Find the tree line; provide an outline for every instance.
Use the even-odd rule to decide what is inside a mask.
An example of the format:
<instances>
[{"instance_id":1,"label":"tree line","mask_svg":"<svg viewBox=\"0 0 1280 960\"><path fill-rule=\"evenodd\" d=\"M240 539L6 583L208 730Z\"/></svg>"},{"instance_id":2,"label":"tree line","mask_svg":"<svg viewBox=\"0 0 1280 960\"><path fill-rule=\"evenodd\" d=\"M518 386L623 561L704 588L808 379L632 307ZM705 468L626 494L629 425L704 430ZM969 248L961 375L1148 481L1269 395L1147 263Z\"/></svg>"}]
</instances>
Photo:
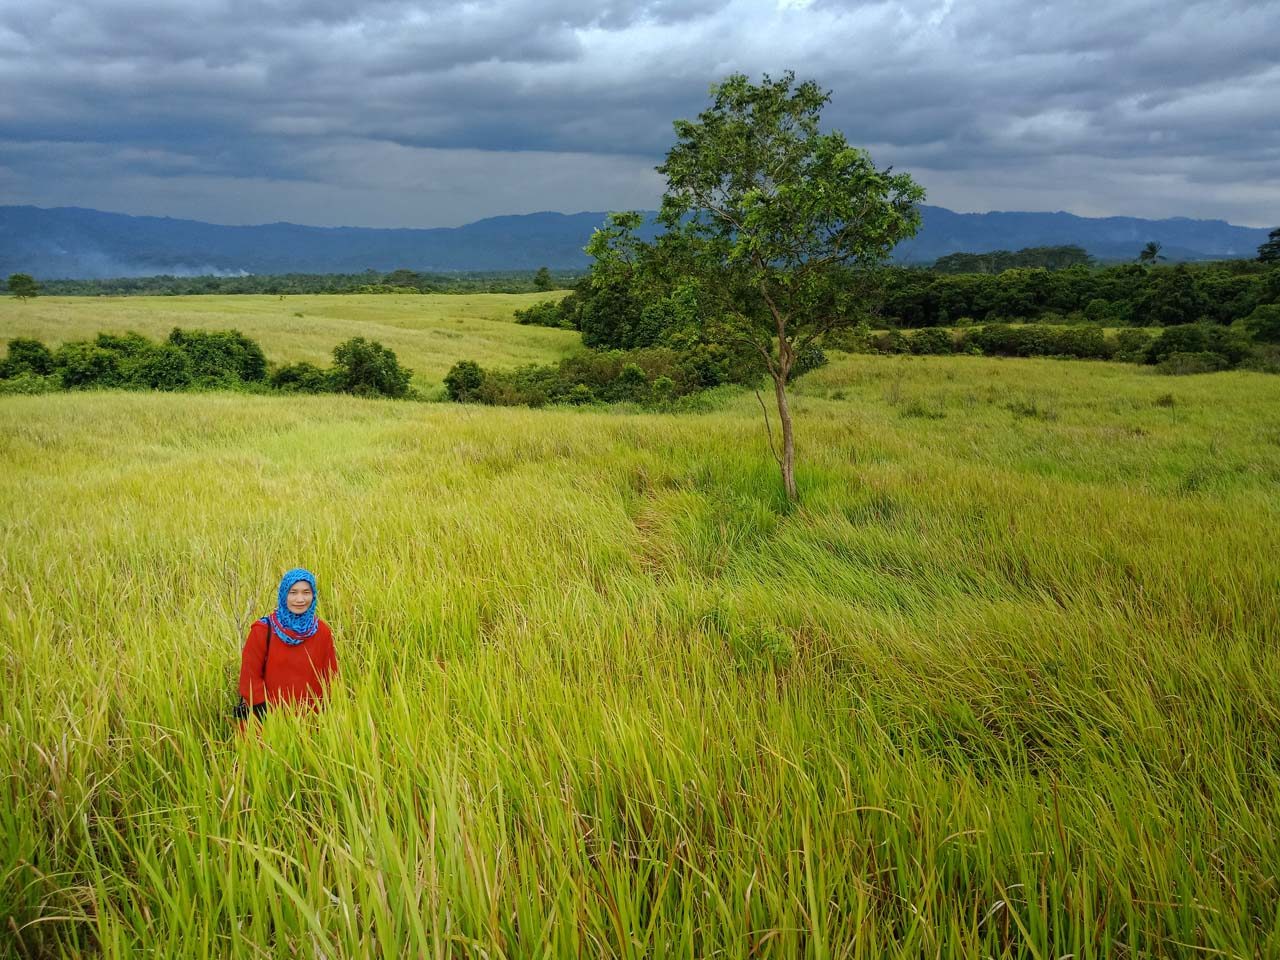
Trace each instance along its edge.
<instances>
[{"instance_id":1,"label":"tree line","mask_svg":"<svg viewBox=\"0 0 1280 960\"><path fill-rule=\"evenodd\" d=\"M552 271L545 267L535 271L505 271L446 274L400 269L384 272L370 270L353 274L305 274L222 276L176 276L166 275L104 279L59 279L35 281L29 274L11 274L8 285L11 293L23 298L42 294L68 296L172 296L249 294L264 295L339 294L500 293L519 293L545 291L568 285L580 276L580 271Z\"/></svg>"},{"instance_id":2,"label":"tree line","mask_svg":"<svg viewBox=\"0 0 1280 960\"><path fill-rule=\"evenodd\" d=\"M1095 263L1094 258L1083 248L1077 245L1026 247L1018 251L1000 250L980 253L958 252L937 258L931 268L934 272L950 274L969 273L997 274L1009 269L1043 267L1047 269L1061 269L1071 266L1090 266Z\"/></svg>"},{"instance_id":3,"label":"tree line","mask_svg":"<svg viewBox=\"0 0 1280 960\"><path fill-rule=\"evenodd\" d=\"M1087 322L1110 326L1166 326L1202 322L1227 324L1246 319L1258 307L1280 301L1280 265L1255 261L1223 261L1195 265L1147 266L1132 264L1095 268L1079 264L1062 269L1014 268L995 274L940 275L923 271L895 269L887 275L880 315L886 325L904 328L959 325L988 322Z\"/></svg>"},{"instance_id":4,"label":"tree line","mask_svg":"<svg viewBox=\"0 0 1280 960\"><path fill-rule=\"evenodd\" d=\"M881 275L877 303L850 303L871 325L899 329L962 326L989 323L1056 323L1159 327L1202 322L1221 325L1250 321L1256 311L1280 302L1280 266L1249 261L1223 261L1204 264L1148 267L1133 264L1102 267L1071 266L1063 269L1013 268L994 274L940 274L922 269L887 267ZM643 285L617 281L594 274L577 281L570 295L557 303L542 302L516 313L517 321L580 330L587 345L613 347L646 346L659 341L671 330L677 311L670 303L653 302Z\"/></svg>"}]
</instances>

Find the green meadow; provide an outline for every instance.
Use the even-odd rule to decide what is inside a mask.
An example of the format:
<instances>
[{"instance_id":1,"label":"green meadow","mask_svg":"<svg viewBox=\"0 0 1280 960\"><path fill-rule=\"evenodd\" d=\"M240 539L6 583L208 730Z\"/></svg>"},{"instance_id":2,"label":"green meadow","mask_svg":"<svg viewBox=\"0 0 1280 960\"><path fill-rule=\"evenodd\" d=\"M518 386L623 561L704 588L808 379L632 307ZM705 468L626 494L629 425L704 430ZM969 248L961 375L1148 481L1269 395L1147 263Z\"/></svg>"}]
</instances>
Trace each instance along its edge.
<instances>
[{"instance_id":1,"label":"green meadow","mask_svg":"<svg viewBox=\"0 0 1280 960\"><path fill-rule=\"evenodd\" d=\"M1278 957L1280 949L1280 378L1245 372L1170 378L1118 363L838 355L794 385L801 506L786 508L754 395L718 391L699 414L516 408L236 394L65 393L0 399L0 950L13 957L1031 957ZM236 298L3 303L3 333L60 341L110 329L238 326L278 360L321 359L340 340L364 329L430 380L459 358L519 363L572 348L574 336L503 321L516 298ZM340 681L321 715L270 714L257 733L237 738L229 718L241 642L251 620L269 611L281 571L310 567L339 651ZM458 340L432 339L458 319Z\"/></svg>"}]
</instances>

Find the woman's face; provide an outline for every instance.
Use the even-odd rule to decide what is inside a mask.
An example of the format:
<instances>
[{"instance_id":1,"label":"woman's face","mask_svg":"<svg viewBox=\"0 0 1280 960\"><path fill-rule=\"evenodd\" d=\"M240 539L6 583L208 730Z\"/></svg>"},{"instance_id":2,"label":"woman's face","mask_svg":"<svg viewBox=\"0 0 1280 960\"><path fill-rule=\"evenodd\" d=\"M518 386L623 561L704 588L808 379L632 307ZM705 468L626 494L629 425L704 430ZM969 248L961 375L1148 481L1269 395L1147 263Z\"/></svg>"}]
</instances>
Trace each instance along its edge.
<instances>
[{"instance_id":1,"label":"woman's face","mask_svg":"<svg viewBox=\"0 0 1280 960\"><path fill-rule=\"evenodd\" d=\"M309 583L305 581L298 581L289 588L286 600L287 607L291 613L299 614L305 613L312 603L313 591Z\"/></svg>"}]
</instances>

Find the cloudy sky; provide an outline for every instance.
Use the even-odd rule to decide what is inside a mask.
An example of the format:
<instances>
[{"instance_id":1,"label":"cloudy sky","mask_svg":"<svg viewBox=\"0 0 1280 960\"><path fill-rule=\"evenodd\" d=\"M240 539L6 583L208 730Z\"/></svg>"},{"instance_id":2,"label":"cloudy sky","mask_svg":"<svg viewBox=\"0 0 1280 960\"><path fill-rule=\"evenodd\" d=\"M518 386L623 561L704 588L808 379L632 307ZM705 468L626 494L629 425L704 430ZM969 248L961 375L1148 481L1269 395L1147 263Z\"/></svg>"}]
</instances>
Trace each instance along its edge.
<instances>
[{"instance_id":1,"label":"cloudy sky","mask_svg":"<svg viewBox=\"0 0 1280 960\"><path fill-rule=\"evenodd\" d=\"M734 71L777 75L790 68L833 92L824 120L885 165L910 171L928 190L928 202L960 210L1066 210L1084 215L1192 216L1265 227L1280 224L1280 1L1218 0L1203 3L1090 0L1038 4L1024 0L899 0L873 3L795 0L421 2L338 0L0 0L0 204L70 205L235 224L287 220L314 225L451 226L495 214L655 207L663 184L653 169L672 142L671 120L698 114L713 82Z\"/></svg>"}]
</instances>

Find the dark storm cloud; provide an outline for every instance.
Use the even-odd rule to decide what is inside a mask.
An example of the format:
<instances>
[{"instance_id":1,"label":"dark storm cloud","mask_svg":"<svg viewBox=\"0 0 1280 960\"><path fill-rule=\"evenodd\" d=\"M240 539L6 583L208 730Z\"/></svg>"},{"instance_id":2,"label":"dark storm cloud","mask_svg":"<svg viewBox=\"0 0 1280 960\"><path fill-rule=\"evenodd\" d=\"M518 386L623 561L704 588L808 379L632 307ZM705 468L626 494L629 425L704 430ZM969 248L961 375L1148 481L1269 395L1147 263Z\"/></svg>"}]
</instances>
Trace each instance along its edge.
<instances>
[{"instance_id":1,"label":"dark storm cloud","mask_svg":"<svg viewBox=\"0 0 1280 960\"><path fill-rule=\"evenodd\" d=\"M1071 209L1081 213L1218 216L1255 224L1280 220L1280 73L1272 39L1280 30L1280 2L1208 2L1174 7L1136 0L1089 4L933 0L869 3L742 0L592 4L553 0L472 3L188 2L117 1L55 3L0 1L0 202L66 203L230 221L289 218L306 222L420 225L455 223L498 212L653 205L661 186L652 169L670 143L672 119L702 109L709 84L736 69L755 76L792 67L834 92L826 118L883 163L914 171L936 202L962 209Z\"/></svg>"}]
</instances>

